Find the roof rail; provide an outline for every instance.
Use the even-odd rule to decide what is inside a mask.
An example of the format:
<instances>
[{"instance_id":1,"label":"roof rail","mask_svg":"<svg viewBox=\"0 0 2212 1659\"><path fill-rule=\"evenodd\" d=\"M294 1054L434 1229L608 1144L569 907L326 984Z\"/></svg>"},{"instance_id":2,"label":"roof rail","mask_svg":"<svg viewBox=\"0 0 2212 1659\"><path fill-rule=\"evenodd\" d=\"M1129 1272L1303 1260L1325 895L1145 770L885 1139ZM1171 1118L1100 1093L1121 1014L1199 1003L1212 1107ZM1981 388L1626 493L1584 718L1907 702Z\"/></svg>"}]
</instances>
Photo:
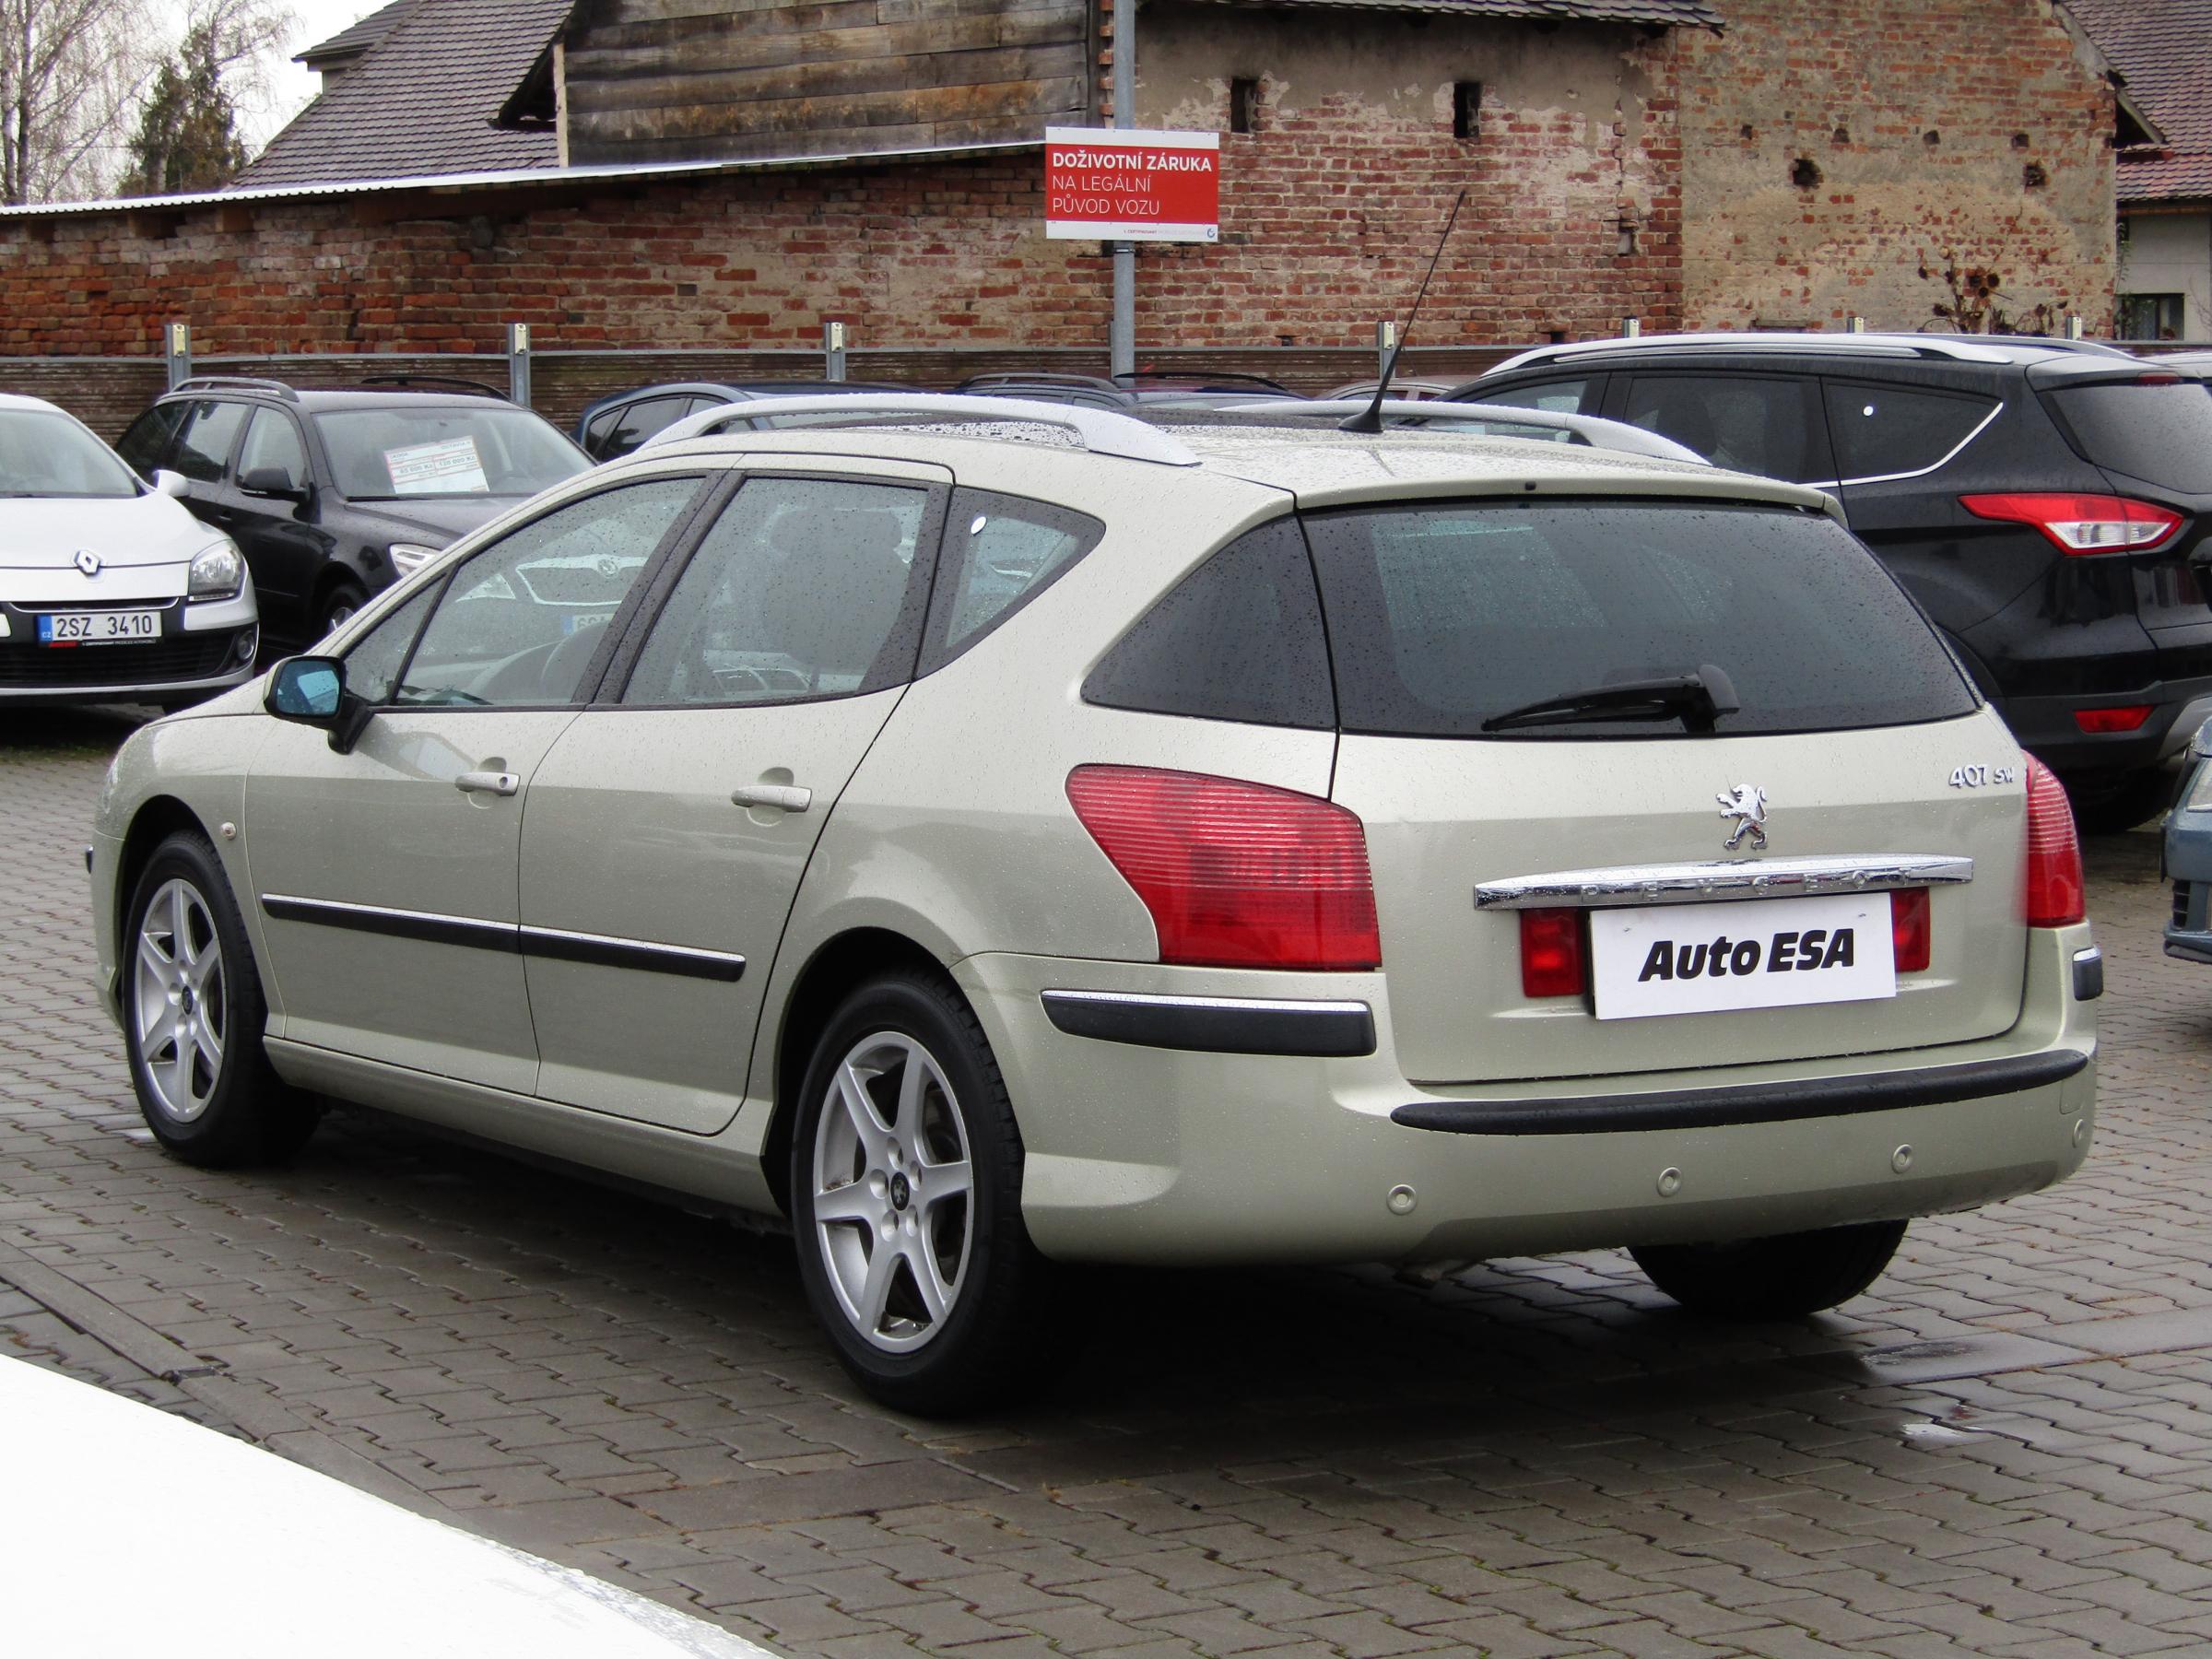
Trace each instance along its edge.
<instances>
[{"instance_id":1,"label":"roof rail","mask_svg":"<svg viewBox=\"0 0 2212 1659\"><path fill-rule=\"evenodd\" d=\"M198 391L247 390L271 394L294 402L299 401L297 391L289 383L271 379L242 376L206 375L188 378L169 390L175 393Z\"/></svg>"},{"instance_id":2,"label":"roof rail","mask_svg":"<svg viewBox=\"0 0 2212 1659\"><path fill-rule=\"evenodd\" d=\"M1425 428L1451 424L1512 427L1563 432L1575 443L1653 458L1712 465L1711 460L1691 448L1658 434L1623 422L1576 414L1529 409L1512 406L1437 400L1384 399L1379 409L1385 421ZM1215 414L1242 416L1277 424L1314 417L1338 418L1365 412L1371 405L1368 398L1287 402L1275 398L1216 410Z\"/></svg>"},{"instance_id":3,"label":"roof rail","mask_svg":"<svg viewBox=\"0 0 2212 1659\"><path fill-rule=\"evenodd\" d=\"M1043 371L1009 371L981 373L968 377L954 389L955 393L965 394L986 386L1028 384L1041 386L1067 386L1112 392L1122 391L1113 380L1092 375Z\"/></svg>"},{"instance_id":4,"label":"roof rail","mask_svg":"<svg viewBox=\"0 0 2212 1659\"><path fill-rule=\"evenodd\" d=\"M400 372L367 376L359 381L352 389L379 389L411 390L419 387L460 389L486 394L502 401L510 401L509 394L486 382L456 376L414 374Z\"/></svg>"},{"instance_id":5,"label":"roof rail","mask_svg":"<svg viewBox=\"0 0 2212 1659\"><path fill-rule=\"evenodd\" d=\"M868 425L888 418L907 422L1045 425L1070 430L1090 453L1176 466L1198 465L1198 457L1184 445L1147 422L1118 412L1018 398L920 393L764 397L700 412L671 424L646 440L641 450L724 433L733 428L753 428L782 417L829 417L806 421L807 429Z\"/></svg>"},{"instance_id":6,"label":"roof rail","mask_svg":"<svg viewBox=\"0 0 2212 1659\"><path fill-rule=\"evenodd\" d=\"M1893 358L1912 357L1979 363L2014 362L2021 351L2071 352L2110 356L2114 349L2103 343L2030 335L1989 335L1969 336L1912 333L1836 333L1818 331L1735 331L1615 337L1541 346L1512 356L1485 371L1485 375L1616 351L1654 352L1715 350L1752 353L1816 351Z\"/></svg>"}]
</instances>

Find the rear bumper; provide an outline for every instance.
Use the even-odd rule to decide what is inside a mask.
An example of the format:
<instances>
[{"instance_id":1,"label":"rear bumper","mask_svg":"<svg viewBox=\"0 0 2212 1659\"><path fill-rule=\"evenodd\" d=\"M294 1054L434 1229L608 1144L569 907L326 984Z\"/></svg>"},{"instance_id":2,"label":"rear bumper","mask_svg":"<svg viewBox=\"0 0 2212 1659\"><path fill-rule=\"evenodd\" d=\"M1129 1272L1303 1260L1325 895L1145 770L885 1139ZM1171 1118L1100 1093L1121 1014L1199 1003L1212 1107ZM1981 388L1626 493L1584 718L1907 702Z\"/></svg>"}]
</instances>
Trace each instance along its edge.
<instances>
[{"instance_id":1,"label":"rear bumper","mask_svg":"<svg viewBox=\"0 0 2212 1659\"><path fill-rule=\"evenodd\" d=\"M2183 749L2204 721L2212 715L2212 677L2174 681L2156 681L2136 689L2107 693L2007 697L2001 711L2021 746L2057 772L2074 777L2136 771L2154 767ZM2143 725L2132 733L2084 734L2076 717L2082 711L2149 703L2153 711Z\"/></svg>"},{"instance_id":2,"label":"rear bumper","mask_svg":"<svg viewBox=\"0 0 2212 1659\"><path fill-rule=\"evenodd\" d=\"M1250 974L1001 955L969 958L957 971L1001 1062L1027 1147L1023 1210L1032 1239L1049 1254L1067 1259L1174 1264L1472 1258L1590 1247L1720 1240L1972 1207L2047 1186L2077 1168L2090 1137L2095 1091L2095 1013L2077 994L2076 956L2091 947L2087 926L2031 932L2023 1017L2002 1037L1905 1053L1610 1078L1594 1113L1591 1078L1447 1090L1408 1084L1394 1061L1382 976ZM1334 1055L1206 1052L1080 1035L1055 1027L1041 996L1052 989L1275 1002L1366 1003L1375 1021L1374 1053ZM1476 1122L1488 1132L1439 1133Z\"/></svg>"}]
</instances>

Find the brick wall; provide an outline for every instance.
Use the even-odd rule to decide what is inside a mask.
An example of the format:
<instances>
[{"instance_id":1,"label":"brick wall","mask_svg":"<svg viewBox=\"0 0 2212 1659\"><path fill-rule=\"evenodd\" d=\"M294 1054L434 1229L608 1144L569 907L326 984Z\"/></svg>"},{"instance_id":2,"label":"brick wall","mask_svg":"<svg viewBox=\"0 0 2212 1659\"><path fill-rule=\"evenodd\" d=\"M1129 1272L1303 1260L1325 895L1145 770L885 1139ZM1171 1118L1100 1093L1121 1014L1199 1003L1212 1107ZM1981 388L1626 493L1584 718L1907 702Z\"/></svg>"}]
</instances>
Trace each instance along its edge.
<instances>
[{"instance_id":1,"label":"brick wall","mask_svg":"<svg viewBox=\"0 0 2212 1659\"><path fill-rule=\"evenodd\" d=\"M1877 328L1942 327L1932 310L1949 291L1919 270L1942 271L1947 250L1962 266L1994 268L2005 276L2000 304L2018 318L2044 304L2053 315L2078 311L2091 335L2110 333L2114 265L2113 163L2114 95L2093 52L2048 0L1949 0L1940 5L1884 0L1830 0L1815 9L1789 0L1728 0L1725 35L1678 34L1683 159L1685 318L1690 327L1837 326L1855 312Z\"/></svg>"},{"instance_id":2,"label":"brick wall","mask_svg":"<svg viewBox=\"0 0 2212 1659\"><path fill-rule=\"evenodd\" d=\"M980 350L1104 347L1111 266L1098 243L1048 241L1041 232L1041 155L1010 157L725 174L631 189L564 183L443 194L420 190L0 220L0 356L153 354L165 318L189 319L201 354L497 350L504 321L530 322L540 348L786 349L817 346L824 320L845 320L866 345ZM1584 28L1543 34L1525 25L1267 18L1167 6L1144 97L1182 124L1225 125L1228 78L1249 57L1276 63L1258 132L1226 139L1223 241L1213 248L1146 248L1139 261L1139 347L1342 347L1354 358L1306 379L1351 377L1380 318L1404 312L1457 187L1471 194L1418 336L1436 346L1516 342L1604 330L1627 312L1671 323L1678 288L1671 105L1652 89L1667 75L1666 37ZM1479 142L1453 138L1451 88L1454 73L1483 78L1492 93ZM1418 89L1382 88L1382 65L1408 60L1418 44L1430 58ZM1638 253L1619 254L1622 213L1639 225Z\"/></svg>"}]
</instances>

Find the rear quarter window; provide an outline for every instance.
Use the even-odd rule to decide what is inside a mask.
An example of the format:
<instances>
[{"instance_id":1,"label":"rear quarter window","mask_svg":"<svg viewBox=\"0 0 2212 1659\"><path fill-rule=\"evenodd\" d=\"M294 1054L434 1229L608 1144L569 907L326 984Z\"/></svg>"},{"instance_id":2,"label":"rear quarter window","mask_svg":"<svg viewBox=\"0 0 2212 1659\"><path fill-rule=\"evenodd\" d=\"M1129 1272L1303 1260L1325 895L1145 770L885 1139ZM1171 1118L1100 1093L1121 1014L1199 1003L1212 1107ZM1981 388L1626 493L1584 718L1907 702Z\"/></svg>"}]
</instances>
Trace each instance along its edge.
<instances>
[{"instance_id":1,"label":"rear quarter window","mask_svg":"<svg viewBox=\"0 0 2212 1659\"><path fill-rule=\"evenodd\" d=\"M1324 633L1309 555L1296 521L1286 517L1252 530L1214 554L1152 606L1092 670L1084 686L1085 700L1101 706L1271 725L1326 729L1335 725L1335 710Z\"/></svg>"},{"instance_id":2,"label":"rear quarter window","mask_svg":"<svg viewBox=\"0 0 2212 1659\"><path fill-rule=\"evenodd\" d=\"M1403 503L1310 515L1306 522L1320 582L1344 730L1387 735L1484 737L1483 722L1532 703L1614 685L1720 667L1742 706L1718 719L1719 736L1871 727L1958 717L1976 707L1975 696L1916 606L1851 534L1825 517L1760 505L1587 500L1521 504L1490 501ZM1494 739L1678 736L1679 723L1611 721L1512 728Z\"/></svg>"},{"instance_id":3,"label":"rear quarter window","mask_svg":"<svg viewBox=\"0 0 2212 1659\"><path fill-rule=\"evenodd\" d=\"M1867 384L1830 382L1825 392L1839 477L1841 481L1868 480L1924 471L1941 465L1976 432L1998 406L1994 399Z\"/></svg>"},{"instance_id":4,"label":"rear quarter window","mask_svg":"<svg viewBox=\"0 0 2212 1659\"><path fill-rule=\"evenodd\" d=\"M2077 452L2097 466L2166 488L2191 492L2212 492L2212 387L2194 379L2159 385L2125 382L2061 388L2043 394L2070 433Z\"/></svg>"}]
</instances>

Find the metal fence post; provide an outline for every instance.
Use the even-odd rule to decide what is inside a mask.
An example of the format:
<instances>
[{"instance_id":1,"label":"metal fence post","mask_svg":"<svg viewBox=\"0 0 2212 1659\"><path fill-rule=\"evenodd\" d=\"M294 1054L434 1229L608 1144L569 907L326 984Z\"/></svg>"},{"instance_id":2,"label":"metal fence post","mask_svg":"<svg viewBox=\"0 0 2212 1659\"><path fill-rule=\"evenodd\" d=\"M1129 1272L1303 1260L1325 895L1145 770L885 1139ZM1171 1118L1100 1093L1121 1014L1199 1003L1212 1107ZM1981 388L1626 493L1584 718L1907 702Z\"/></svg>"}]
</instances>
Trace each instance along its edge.
<instances>
[{"instance_id":1,"label":"metal fence post","mask_svg":"<svg viewBox=\"0 0 2212 1659\"><path fill-rule=\"evenodd\" d=\"M172 320L164 325L163 341L168 389L172 391L192 376L191 332L189 323Z\"/></svg>"},{"instance_id":2,"label":"metal fence post","mask_svg":"<svg viewBox=\"0 0 2212 1659\"><path fill-rule=\"evenodd\" d=\"M2077 313L2068 312L2065 319L2065 337L2070 340L2081 340L2084 336L2084 328L2082 317Z\"/></svg>"},{"instance_id":3,"label":"metal fence post","mask_svg":"<svg viewBox=\"0 0 2212 1659\"><path fill-rule=\"evenodd\" d=\"M846 378L846 324L833 320L823 324L823 346L825 359L825 380L830 382L842 382Z\"/></svg>"},{"instance_id":4,"label":"metal fence post","mask_svg":"<svg viewBox=\"0 0 2212 1659\"><path fill-rule=\"evenodd\" d=\"M1621 324L1622 337L1630 339L1639 338L1641 335L1641 321L1639 317L1631 315L1623 318Z\"/></svg>"},{"instance_id":5,"label":"metal fence post","mask_svg":"<svg viewBox=\"0 0 2212 1659\"><path fill-rule=\"evenodd\" d=\"M1377 322L1378 374L1389 372L1392 357L1397 346L1397 325L1394 320L1386 319Z\"/></svg>"},{"instance_id":6,"label":"metal fence post","mask_svg":"<svg viewBox=\"0 0 2212 1659\"><path fill-rule=\"evenodd\" d=\"M1846 330L1850 334L1860 335L1867 332L1866 319L1862 315L1853 314L1847 318Z\"/></svg>"},{"instance_id":7,"label":"metal fence post","mask_svg":"<svg viewBox=\"0 0 2212 1659\"><path fill-rule=\"evenodd\" d=\"M532 406L531 349L530 324L524 323L510 323L505 325L506 349L509 361L511 400L520 407Z\"/></svg>"}]
</instances>

